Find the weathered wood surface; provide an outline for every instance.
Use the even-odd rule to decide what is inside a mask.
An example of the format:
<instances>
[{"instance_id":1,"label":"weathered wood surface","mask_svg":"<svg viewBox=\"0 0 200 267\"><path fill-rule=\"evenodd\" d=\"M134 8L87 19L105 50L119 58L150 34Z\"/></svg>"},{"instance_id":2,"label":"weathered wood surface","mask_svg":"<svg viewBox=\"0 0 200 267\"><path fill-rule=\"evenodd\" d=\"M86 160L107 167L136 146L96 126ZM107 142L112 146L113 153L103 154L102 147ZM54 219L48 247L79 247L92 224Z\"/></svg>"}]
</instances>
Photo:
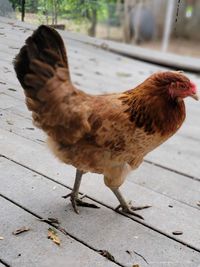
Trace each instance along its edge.
<instances>
[{"instance_id":1,"label":"weathered wood surface","mask_svg":"<svg viewBox=\"0 0 200 267\"><path fill-rule=\"evenodd\" d=\"M123 55L135 58L136 59L143 60L148 62L155 63L166 66L189 71L194 71L200 74L200 59L188 56L182 57L181 55L177 55L173 53L164 53L160 51L152 50L150 53L149 49L143 48L136 46L132 45L128 45L124 43L119 43L108 40L103 40L86 36L82 36L81 34L69 32L63 32L63 37L72 40L77 40L81 42L99 47L103 48L103 49ZM25 25L21 22L14 23L22 32L26 32L28 28L29 30L35 27L31 25ZM4 22L4 19L0 18L1 22ZM11 24L13 20L9 20ZM5 34L7 33L2 33Z\"/></svg>"},{"instance_id":2,"label":"weathered wood surface","mask_svg":"<svg viewBox=\"0 0 200 267\"><path fill-rule=\"evenodd\" d=\"M1 212L5 222L14 217L18 216L11 226L20 222L22 212L27 220L34 221L31 212L40 217L58 217L65 229L73 237L74 246L70 246L63 235L63 249L52 258L50 241L41 239L41 243L46 250L47 266L53 265L56 261L60 267L64 261L69 261L78 250L84 251L91 260L84 262L84 266L115 266L119 264L132 267L133 263L142 266L186 266L197 267L200 263L200 244L199 240L200 218L200 209L197 204L200 200L200 167L199 163L200 153L200 132L199 121L200 111L199 104L191 100L186 101L188 117L185 123L177 135L146 157L147 161L136 171L130 174L122 189L127 198L133 200L138 204L152 204L152 208L139 212L145 217L145 221L141 221L114 213L113 208L118 204L111 192L104 186L102 176L91 174L85 175L81 188L81 192L88 195L90 201L96 202L100 207L97 211L81 207L79 216L73 213L69 201L65 201L60 197L72 187L75 173L74 168L60 163L49 152L44 144L45 137L43 133L32 125L30 114L25 107L23 92L13 72L12 61L15 55L35 26L20 23L0 18L0 154L4 156L0 158L0 194L9 200L3 200L8 211ZM72 80L80 88L94 94L107 92L120 91L130 88L141 82L153 72L163 69L158 66L122 57L86 43L83 39L72 37L66 33L62 32L68 51ZM27 266L22 260L13 258L15 252L21 245L17 242L13 244L10 238L7 244L11 252L3 247L0 240L0 259L13 266ZM29 257L30 263L33 257L29 256L31 244L35 246L39 235L44 229L40 222L33 223L37 235L19 239L26 244L24 258ZM105 249L115 256L116 262L112 263L101 256L96 250ZM188 74L194 82L200 85L200 77L193 74ZM171 233L178 230L184 233L179 236L175 236ZM43 262L43 256L39 255L38 260ZM130 256L125 250L132 251ZM95 258L101 259L96 263ZM14 264L21 260L19 265ZM143 258L136 253L142 254ZM2 220L0 215L0 226ZM14 215L10 214L11 209ZM63 256L64 251L68 252Z\"/></svg>"},{"instance_id":3,"label":"weathered wood surface","mask_svg":"<svg viewBox=\"0 0 200 267\"><path fill-rule=\"evenodd\" d=\"M43 266L41 267L58 266L62 267L69 266L79 267L86 262L88 266L92 267L95 266L103 266L113 267L117 265L109 261L91 249L83 245L72 238L58 231L53 227L46 223L39 221L37 216L31 214L15 204L1 197L0 198L0 212L2 217L1 222L1 230L4 235L4 240L1 241L1 252L0 250L1 259L9 265L18 267L27 266ZM49 226L56 231L61 243L59 247L47 238ZM24 226L30 228L30 231L16 236L11 233ZM23 184L21 184L22 188Z\"/></svg>"},{"instance_id":4,"label":"weathered wood surface","mask_svg":"<svg viewBox=\"0 0 200 267\"><path fill-rule=\"evenodd\" d=\"M79 240L85 242L91 247L98 249L107 249L121 264L130 266L134 263L140 263L142 267L146 262L133 253L132 258L126 251L135 251L143 255L148 263L159 262L166 261L170 259L171 263L179 262L183 261L189 264L193 263L198 263L199 257L198 253L193 251L193 255L190 259L190 250L182 245L178 244L178 253L176 250L177 244L171 240L135 222L117 214L104 207L99 203L100 209L92 210L92 220L91 217L91 210L87 209L82 209L78 217L71 209L71 204L66 205L65 201L60 197L71 191L55 182L48 180L44 177L25 168L2 158L1 161L1 168L3 176L1 183L1 190L0 194L4 194L8 198L43 218L53 217L58 218L63 228L72 236L78 236ZM11 184L16 189L11 191L7 184ZM163 249L166 251L163 259ZM12 173L12 178L9 174ZM154 253L155 249L157 253Z\"/></svg>"}]
</instances>

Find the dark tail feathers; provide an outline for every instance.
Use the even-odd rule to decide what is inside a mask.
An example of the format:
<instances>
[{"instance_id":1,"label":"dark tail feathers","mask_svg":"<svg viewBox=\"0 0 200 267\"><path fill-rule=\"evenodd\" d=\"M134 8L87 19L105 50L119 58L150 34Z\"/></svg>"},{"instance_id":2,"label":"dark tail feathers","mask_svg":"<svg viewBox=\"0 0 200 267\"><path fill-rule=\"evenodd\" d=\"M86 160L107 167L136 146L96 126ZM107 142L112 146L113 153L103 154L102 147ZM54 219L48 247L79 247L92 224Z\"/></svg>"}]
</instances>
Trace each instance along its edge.
<instances>
[{"instance_id":1,"label":"dark tail feathers","mask_svg":"<svg viewBox=\"0 0 200 267\"><path fill-rule=\"evenodd\" d=\"M47 26L41 25L26 41L26 43L21 49L19 53L14 60L14 68L17 76L22 86L25 90L32 89L27 86L25 75L32 73L35 63L41 65L44 63L49 65L55 69L57 65L58 66L63 67L67 70L68 79L70 80L70 76L68 66L68 62L65 47L63 41L61 37L56 30Z\"/></svg>"}]
</instances>

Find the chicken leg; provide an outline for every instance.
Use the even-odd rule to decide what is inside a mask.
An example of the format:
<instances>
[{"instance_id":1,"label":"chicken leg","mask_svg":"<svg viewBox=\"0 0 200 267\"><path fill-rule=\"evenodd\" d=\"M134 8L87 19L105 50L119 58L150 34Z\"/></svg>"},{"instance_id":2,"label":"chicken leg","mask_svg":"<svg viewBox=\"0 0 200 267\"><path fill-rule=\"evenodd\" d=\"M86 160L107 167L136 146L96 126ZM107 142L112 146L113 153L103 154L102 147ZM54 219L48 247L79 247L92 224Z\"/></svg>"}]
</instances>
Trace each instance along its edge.
<instances>
[{"instance_id":1,"label":"chicken leg","mask_svg":"<svg viewBox=\"0 0 200 267\"><path fill-rule=\"evenodd\" d=\"M79 210L78 210L77 206L80 206L94 208L99 208L99 207L92 203L90 203L82 201L82 197L83 198L86 196L84 195L80 198L78 197L80 185L81 183L83 172L77 169L76 171L76 175L74 185L72 191L72 192L65 196L62 197L65 198L65 199L69 197L70 197L71 202L74 210L77 214L79 214Z\"/></svg>"},{"instance_id":2,"label":"chicken leg","mask_svg":"<svg viewBox=\"0 0 200 267\"><path fill-rule=\"evenodd\" d=\"M125 213L133 215L141 219L145 219L142 216L134 212L134 211L139 210L145 209L151 207L150 205L141 206L135 207L127 203L121 193L119 189L120 188L110 188L115 195L119 201L120 203L115 210L117 211L121 208L123 213Z\"/></svg>"}]
</instances>

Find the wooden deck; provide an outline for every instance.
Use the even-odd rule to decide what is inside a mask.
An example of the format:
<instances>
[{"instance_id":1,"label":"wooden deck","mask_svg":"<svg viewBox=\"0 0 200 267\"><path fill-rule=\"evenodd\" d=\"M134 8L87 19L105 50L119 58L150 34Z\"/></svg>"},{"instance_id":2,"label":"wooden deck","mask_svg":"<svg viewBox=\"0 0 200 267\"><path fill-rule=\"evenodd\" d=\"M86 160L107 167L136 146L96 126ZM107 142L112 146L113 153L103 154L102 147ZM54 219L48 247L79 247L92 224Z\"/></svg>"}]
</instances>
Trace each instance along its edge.
<instances>
[{"instance_id":1,"label":"wooden deck","mask_svg":"<svg viewBox=\"0 0 200 267\"><path fill-rule=\"evenodd\" d=\"M153 207L139 212L145 217L144 221L116 213L112 210L117 205L117 201L112 193L104 185L102 176L94 174L85 175L80 191L88 196L88 200L97 204L101 209L80 208L80 214L76 215L72 210L70 202L60 197L70 192L74 180L75 168L59 163L44 145L45 136L41 131L33 127L30 114L25 106L23 92L14 74L12 63L13 58L26 39L32 32L34 26L20 23L0 17L0 238L0 267L6 266L21 267L64 267L69 266L82 267L112 267L116 266L137 267L151 266L156 267L200 267L200 108L199 103L189 99L186 101L187 109L187 118L185 124L177 134L162 146L147 156L143 165L129 176L122 189L127 198L135 200L136 204L151 204ZM90 93L100 93L124 90L133 87L155 71L160 70L158 66L123 57L82 41L71 37L63 31L62 35L67 45L72 78L77 86ZM49 227L56 230L61 242L60 246L56 245L53 241L47 238ZM29 227L30 231L17 235L11 233L24 226ZM59 226L48 222L39 221L50 217L59 219ZM112 261L101 255L100 249L107 251L114 257ZM200 76L187 73L192 80L200 86ZM173 235L177 231L181 231L182 235Z\"/></svg>"}]
</instances>

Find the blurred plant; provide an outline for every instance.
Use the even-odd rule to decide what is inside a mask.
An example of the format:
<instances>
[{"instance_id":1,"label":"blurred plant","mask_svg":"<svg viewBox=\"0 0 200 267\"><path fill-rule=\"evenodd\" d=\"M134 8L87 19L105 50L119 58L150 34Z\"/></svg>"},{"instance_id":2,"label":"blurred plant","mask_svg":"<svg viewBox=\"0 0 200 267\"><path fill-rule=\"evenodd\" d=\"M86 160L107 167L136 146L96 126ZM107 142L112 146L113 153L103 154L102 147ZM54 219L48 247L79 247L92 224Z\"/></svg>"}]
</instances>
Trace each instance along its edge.
<instances>
[{"instance_id":1,"label":"blurred plant","mask_svg":"<svg viewBox=\"0 0 200 267\"><path fill-rule=\"evenodd\" d=\"M63 1L64 0L38 0L38 10L40 13L40 14L44 15L46 19L46 23L48 24L50 23L54 25L55 24L57 24L58 20L58 15L60 11L60 7ZM50 16L51 18L51 22L49 22Z\"/></svg>"},{"instance_id":2,"label":"blurred plant","mask_svg":"<svg viewBox=\"0 0 200 267\"><path fill-rule=\"evenodd\" d=\"M12 5L13 9L15 10L21 6L21 1L19 0L9 0L9 1Z\"/></svg>"},{"instance_id":3,"label":"blurred plant","mask_svg":"<svg viewBox=\"0 0 200 267\"><path fill-rule=\"evenodd\" d=\"M98 1L100 0L63 0L61 6L63 7L61 8L65 13L66 17L76 21L77 23L88 22L89 22L88 34L91 36L95 36L96 32L96 30L97 20L103 18L108 17L108 2L111 3L116 2L116 0L112 0L108 1L104 0Z\"/></svg>"},{"instance_id":4,"label":"blurred plant","mask_svg":"<svg viewBox=\"0 0 200 267\"><path fill-rule=\"evenodd\" d=\"M88 34L94 36L95 34L97 19L97 10L99 5L102 5L97 2L101 2L102 1L92 0L93 1L85 0L64 0L62 4L63 15L68 19L74 20L77 24L86 23L90 22L90 26L88 30Z\"/></svg>"},{"instance_id":5,"label":"blurred plant","mask_svg":"<svg viewBox=\"0 0 200 267\"><path fill-rule=\"evenodd\" d=\"M114 7L118 0L33 0L26 0L25 9L26 7L26 12L37 13L41 21L43 16L47 24L58 24L58 15L69 20L73 20L76 24L84 24L88 25L88 34L91 36L95 36L96 32L96 26L98 21L109 20L109 22L112 22L116 15L114 11ZM17 9L21 10L21 0L10 0L14 9L19 8Z\"/></svg>"}]
</instances>

